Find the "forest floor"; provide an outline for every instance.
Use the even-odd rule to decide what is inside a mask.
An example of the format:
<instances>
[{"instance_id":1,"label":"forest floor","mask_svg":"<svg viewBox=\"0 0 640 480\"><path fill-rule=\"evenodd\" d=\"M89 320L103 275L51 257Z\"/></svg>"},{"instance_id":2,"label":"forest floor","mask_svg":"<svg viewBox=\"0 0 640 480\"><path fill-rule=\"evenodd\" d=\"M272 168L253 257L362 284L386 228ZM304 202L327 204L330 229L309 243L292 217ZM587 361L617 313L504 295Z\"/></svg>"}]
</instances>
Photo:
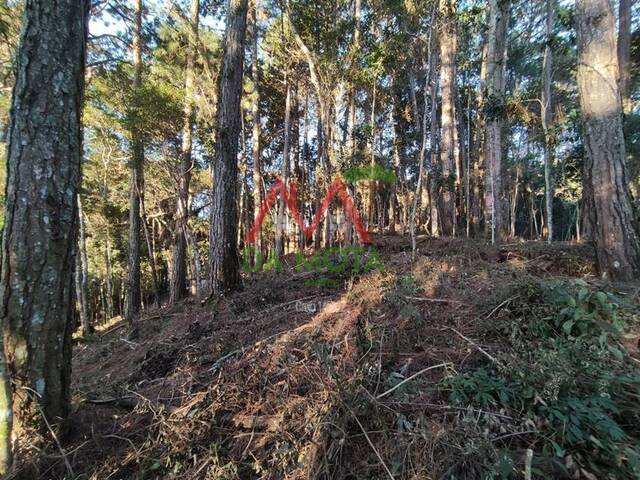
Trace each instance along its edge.
<instances>
[{"instance_id":1,"label":"forest floor","mask_svg":"<svg viewBox=\"0 0 640 480\"><path fill-rule=\"evenodd\" d=\"M385 269L351 277L348 271L334 274L337 285L322 287L308 279L329 273L297 272L290 257L283 271L248 274L244 289L211 306L191 299L175 307L148 312L139 320L140 335L134 342L125 338L126 329L119 323L74 348L73 370L74 410L68 439L38 466L41 479L324 479L639 478L637 450L640 420L639 285L605 285L595 276L592 248L582 245L516 242L497 249L472 240L420 238L414 262L408 238L384 236L374 242Z\"/></svg>"}]
</instances>

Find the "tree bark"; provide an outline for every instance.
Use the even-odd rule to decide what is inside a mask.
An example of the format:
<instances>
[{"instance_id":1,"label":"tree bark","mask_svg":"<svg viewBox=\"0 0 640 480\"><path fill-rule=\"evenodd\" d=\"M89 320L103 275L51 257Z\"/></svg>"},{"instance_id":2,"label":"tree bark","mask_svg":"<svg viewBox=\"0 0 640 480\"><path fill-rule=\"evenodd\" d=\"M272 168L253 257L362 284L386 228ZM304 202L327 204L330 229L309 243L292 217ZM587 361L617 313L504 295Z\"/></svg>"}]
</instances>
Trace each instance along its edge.
<instances>
[{"instance_id":1,"label":"tree bark","mask_svg":"<svg viewBox=\"0 0 640 480\"><path fill-rule=\"evenodd\" d=\"M78 234L77 255L75 260L77 264L76 268L78 280L78 284L76 289L80 308L80 317L83 337L89 337L93 332L89 317L88 298L88 261L86 247L86 240L83 209L80 195L77 196L78 218Z\"/></svg>"},{"instance_id":2,"label":"tree bark","mask_svg":"<svg viewBox=\"0 0 640 480\"><path fill-rule=\"evenodd\" d=\"M141 86L142 68L142 0L135 0L135 6L132 43L134 71L133 86L133 108L129 113L131 158L130 167L131 171L129 199L129 246L127 296L125 312L125 317L128 323L132 327L141 305L140 239L141 228L140 205L140 200L144 190L144 146L142 136L138 123L139 95Z\"/></svg>"},{"instance_id":3,"label":"tree bark","mask_svg":"<svg viewBox=\"0 0 640 480\"><path fill-rule=\"evenodd\" d=\"M554 8L553 4L553 0L546 0L546 44L543 62L543 84L541 100L542 104L542 123L544 134L544 166L545 188L545 208L547 231L547 240L550 244L554 239L553 214L554 180L553 181L554 156L554 141L552 129L552 41Z\"/></svg>"},{"instance_id":4,"label":"tree bark","mask_svg":"<svg viewBox=\"0 0 640 480\"><path fill-rule=\"evenodd\" d=\"M631 44L631 8L634 0L620 0L619 5L619 21L617 47L617 52L619 67L619 86L623 111L624 115L630 113L632 105L630 96L631 74L630 66Z\"/></svg>"},{"instance_id":5,"label":"tree bark","mask_svg":"<svg viewBox=\"0 0 640 480\"><path fill-rule=\"evenodd\" d=\"M150 232L147 221L147 217L143 195L140 198L140 204L141 222L145 238L152 277L152 283L154 307L159 309L160 305L160 297L159 282L158 278L154 244L153 237L153 232Z\"/></svg>"},{"instance_id":6,"label":"tree bark","mask_svg":"<svg viewBox=\"0 0 640 480\"><path fill-rule=\"evenodd\" d=\"M357 146L355 133L357 117L357 96L358 90L354 83L353 79L350 85L348 114L347 125L347 145L348 167L354 166L356 158ZM359 55L361 31L362 0L354 0L354 29L352 45L353 67L357 69ZM353 226L351 218L347 215L344 215L345 225L345 236L344 243L350 246L353 242ZM355 191L355 184L352 191L350 188L352 195Z\"/></svg>"},{"instance_id":7,"label":"tree bark","mask_svg":"<svg viewBox=\"0 0 640 480\"><path fill-rule=\"evenodd\" d=\"M4 350L6 365L0 360L0 473L6 473L10 460L11 423L13 419L13 438L23 439L29 431L46 432L46 421L59 426L70 410L71 338L73 325L73 254L76 237L77 208L76 197L81 178L82 135L81 128L85 55L89 2L64 0L53 2L29 0L25 4L21 40L16 59L16 75L8 134L5 220L0 271L0 289ZM13 405L11 399L7 373L12 377Z\"/></svg>"},{"instance_id":8,"label":"tree bark","mask_svg":"<svg viewBox=\"0 0 640 480\"><path fill-rule=\"evenodd\" d=\"M634 221L625 168L625 149L622 125L622 109L619 90L614 16L610 2L606 0L577 0L576 18L578 45L578 83L584 131L585 157L583 183L584 210L589 210L592 222L598 266L602 276L616 280L630 280L640 275L640 241Z\"/></svg>"},{"instance_id":9,"label":"tree bark","mask_svg":"<svg viewBox=\"0 0 640 480\"><path fill-rule=\"evenodd\" d=\"M457 46L456 17L456 0L439 0L439 11L440 27L439 32L440 64L440 82L442 107L441 120L441 170L443 183L442 202L442 226L444 235L454 235L456 223L456 194L455 189L458 179L455 173L456 166L455 157L456 146L455 123L456 114L455 109L456 85L456 52Z\"/></svg>"},{"instance_id":10,"label":"tree bark","mask_svg":"<svg viewBox=\"0 0 640 480\"><path fill-rule=\"evenodd\" d=\"M285 86L286 92L285 107L284 130L284 143L282 165L282 177L286 189L288 187L290 164L290 150L291 96L291 86L289 82L288 74L285 74ZM286 219L285 203L282 193L279 198L278 207L278 212L276 230L276 254L279 259L285 254L284 242Z\"/></svg>"},{"instance_id":11,"label":"tree bark","mask_svg":"<svg viewBox=\"0 0 640 480\"><path fill-rule=\"evenodd\" d=\"M419 170L415 194L413 200L409 221L409 227L412 246L412 258L415 258L416 248L416 219L419 201L423 188L424 177L428 177L427 180L433 178L431 173L432 167L431 162L428 158L427 153L427 139L428 139L426 127L427 121L427 101L429 94L431 97L431 103L430 114L433 126L433 121L436 115L437 104L435 94L437 90L437 76L435 72L437 65L435 50L432 46L433 32L433 27L429 29L428 50L428 67L423 91L424 101L424 107L422 120L422 124L425 128L421 129L422 137L419 158ZM433 142L430 147L433 149ZM428 165L424 166L427 161Z\"/></svg>"},{"instance_id":12,"label":"tree bark","mask_svg":"<svg viewBox=\"0 0 640 480\"><path fill-rule=\"evenodd\" d=\"M505 107L505 73L506 39L507 26L509 18L510 0L491 0L490 4L487 61L485 105L486 125L485 148L486 175L485 192L485 214L492 244L500 243L503 234L502 175L502 132L506 116Z\"/></svg>"},{"instance_id":13,"label":"tree bark","mask_svg":"<svg viewBox=\"0 0 640 480\"><path fill-rule=\"evenodd\" d=\"M237 249L237 213L236 193L238 177L238 142L240 131L240 103L242 91L244 46L247 22L247 0L230 0L224 44L224 49L219 84L219 109L217 114L216 151L214 167L212 172L213 202L211 210L210 253L210 287L212 295L218 295L238 287L241 283L239 255Z\"/></svg>"},{"instance_id":14,"label":"tree bark","mask_svg":"<svg viewBox=\"0 0 640 480\"><path fill-rule=\"evenodd\" d=\"M487 56L488 52L488 43L484 41L481 57L481 64L477 104L478 113L475 119L475 131L473 163L473 194L474 202L471 208L472 212L472 228L477 235L481 230L483 218L483 211L485 187L483 179L486 168L484 145L485 129L483 128L486 122L483 110L484 106L484 98L486 87Z\"/></svg>"},{"instance_id":15,"label":"tree bark","mask_svg":"<svg viewBox=\"0 0 640 480\"><path fill-rule=\"evenodd\" d=\"M617 52L619 67L619 84L623 113L623 126L626 143L626 147L630 147L630 140L632 133L630 129L631 125L627 120L627 116L631 113L633 105L631 95L631 11L634 0L620 0L619 5L619 24L618 31ZM640 160L635 155L629 155L627 161L631 193L637 202L640 197Z\"/></svg>"},{"instance_id":16,"label":"tree bark","mask_svg":"<svg viewBox=\"0 0 640 480\"><path fill-rule=\"evenodd\" d=\"M252 158L253 162L252 173L254 188L254 218L257 218L264 198L261 159L261 151L260 136L261 126L259 108L260 97L259 82L259 71L257 14L258 4L259 0L253 0L251 11L249 27L251 40L251 69L250 73L253 90L251 97L252 127ZM262 235L259 231L256 237L254 256L254 263L256 268L263 257L262 250Z\"/></svg>"},{"instance_id":17,"label":"tree bark","mask_svg":"<svg viewBox=\"0 0 640 480\"><path fill-rule=\"evenodd\" d=\"M106 295L107 299L106 316L108 320L113 317L115 312L114 311L113 296L114 298L113 280L111 256L110 237L109 228L108 224L106 230L105 250L104 254L105 258L106 280Z\"/></svg>"},{"instance_id":18,"label":"tree bark","mask_svg":"<svg viewBox=\"0 0 640 480\"><path fill-rule=\"evenodd\" d=\"M372 171L376 164L375 159L375 133L376 113L377 81L375 78L373 86L372 85L370 112L370 137L369 141L370 159L370 166ZM373 228L374 220L374 206L376 194L376 183L373 179L368 182L367 211L367 229L371 230Z\"/></svg>"},{"instance_id":19,"label":"tree bark","mask_svg":"<svg viewBox=\"0 0 640 480\"><path fill-rule=\"evenodd\" d=\"M181 157L178 167L178 194L175 217L173 263L170 292L170 303L174 303L184 298L187 293L186 270L187 235L186 231L189 217L189 191L192 163L193 124L195 120L194 95L195 63L196 50L198 42L200 0L191 0L190 9L188 47L186 53L186 59L184 93L183 121Z\"/></svg>"},{"instance_id":20,"label":"tree bark","mask_svg":"<svg viewBox=\"0 0 640 480\"><path fill-rule=\"evenodd\" d=\"M442 232L442 224L439 205L440 201L440 191L435 166L437 164L439 156L438 119L437 104L439 56L435 47L430 56L430 86L429 95L431 104L429 118L430 123L429 136L430 151L428 155L428 166L427 171L428 175L426 189L428 191L429 203L428 207L430 214L430 231L433 236L439 236ZM425 113L423 117L423 145L426 141L426 122L427 118ZM427 103L427 92L425 89L425 112Z\"/></svg>"}]
</instances>

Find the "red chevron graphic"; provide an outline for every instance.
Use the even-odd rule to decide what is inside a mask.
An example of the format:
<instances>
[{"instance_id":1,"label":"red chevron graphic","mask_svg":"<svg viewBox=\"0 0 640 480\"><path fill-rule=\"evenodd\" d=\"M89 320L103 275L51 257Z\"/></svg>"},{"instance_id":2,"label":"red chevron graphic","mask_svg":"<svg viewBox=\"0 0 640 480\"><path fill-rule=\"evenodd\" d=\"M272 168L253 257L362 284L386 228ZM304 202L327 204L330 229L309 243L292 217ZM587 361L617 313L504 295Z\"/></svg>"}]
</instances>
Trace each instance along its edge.
<instances>
[{"instance_id":1,"label":"red chevron graphic","mask_svg":"<svg viewBox=\"0 0 640 480\"><path fill-rule=\"evenodd\" d=\"M362 223L361 219L354 202L341 178L337 177L329 187L320 207L314 216L311 225L305 226L304 221L297 207L297 184L292 182L288 191L280 177L276 177L276 180L269 191L251 228L245 238L245 244L255 243L258 234L261 228L267 213L275 204L278 194L282 195L286 206L294 219L307 239L311 239L314 232L318 227L323 216L336 194L340 198L346 213L351 219L362 244L372 244L371 240Z\"/></svg>"}]
</instances>

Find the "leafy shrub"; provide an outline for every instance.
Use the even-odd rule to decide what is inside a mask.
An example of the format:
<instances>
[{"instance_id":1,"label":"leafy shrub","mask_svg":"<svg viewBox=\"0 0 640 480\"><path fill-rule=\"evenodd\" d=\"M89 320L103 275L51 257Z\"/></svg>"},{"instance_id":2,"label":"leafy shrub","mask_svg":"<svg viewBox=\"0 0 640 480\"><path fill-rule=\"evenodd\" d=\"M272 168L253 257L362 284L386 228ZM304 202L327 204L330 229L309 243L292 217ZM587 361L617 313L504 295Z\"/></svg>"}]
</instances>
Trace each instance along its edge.
<instances>
[{"instance_id":1,"label":"leafy shrub","mask_svg":"<svg viewBox=\"0 0 640 480\"><path fill-rule=\"evenodd\" d=\"M640 375L618 342L625 325L617 316L618 304L614 296L606 292L590 288L584 281L528 285L519 288L520 302L513 307L510 316L489 326L489 330L503 336L510 348L498 358L506 368L493 365L459 373L445 381L451 400L459 405L478 405L484 408L495 408L507 410L510 416L521 419L543 439L537 453L537 463L547 472L537 471L540 476L549 475L549 469L557 475L583 475L588 478L640 478L640 450L636 447L640 430Z\"/></svg>"}]
</instances>

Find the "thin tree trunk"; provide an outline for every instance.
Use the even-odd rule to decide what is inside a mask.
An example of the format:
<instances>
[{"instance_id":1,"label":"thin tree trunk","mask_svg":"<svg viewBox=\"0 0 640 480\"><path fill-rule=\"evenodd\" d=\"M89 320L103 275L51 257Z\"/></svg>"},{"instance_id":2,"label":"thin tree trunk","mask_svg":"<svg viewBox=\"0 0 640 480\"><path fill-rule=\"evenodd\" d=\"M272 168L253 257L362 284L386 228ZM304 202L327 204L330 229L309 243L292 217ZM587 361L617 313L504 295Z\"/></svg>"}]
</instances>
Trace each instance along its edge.
<instances>
[{"instance_id":1,"label":"thin tree trunk","mask_svg":"<svg viewBox=\"0 0 640 480\"><path fill-rule=\"evenodd\" d=\"M106 292L107 302L106 315L109 320L114 316L114 307L113 300L114 296L112 267L111 256L110 237L109 228L107 224L106 232L105 249L104 256L105 254L106 284Z\"/></svg>"},{"instance_id":2,"label":"thin tree trunk","mask_svg":"<svg viewBox=\"0 0 640 480\"><path fill-rule=\"evenodd\" d=\"M139 128L136 108L140 102L139 96L141 87L142 65L142 0L135 0L132 49L133 53L134 77L132 86L134 107L130 113L131 119L130 141L131 155L131 170L129 200L129 247L128 274L125 317L135 336L134 321L140 310L141 300L140 243L141 220L140 215L140 204L144 189L144 146L141 132Z\"/></svg>"},{"instance_id":3,"label":"thin tree trunk","mask_svg":"<svg viewBox=\"0 0 640 480\"><path fill-rule=\"evenodd\" d=\"M459 174L455 159L456 140L455 129L456 67L457 32L456 27L456 0L439 0L439 7L440 27L439 32L440 64L440 83L442 103L441 124L442 131L441 148L441 171L443 179L442 206L442 223L444 235L455 235L456 217L456 194L455 187L459 180Z\"/></svg>"},{"instance_id":4,"label":"thin tree trunk","mask_svg":"<svg viewBox=\"0 0 640 480\"><path fill-rule=\"evenodd\" d=\"M355 165L356 149L356 139L355 134L357 111L357 89L352 82L350 86L348 116L347 137L348 147L347 145L348 167ZM361 4L362 0L354 0L354 33L352 45L352 50L354 57L354 67L357 66L357 61L360 47L361 25L362 6ZM345 245L351 245L353 241L353 227L351 219L348 215L345 215Z\"/></svg>"},{"instance_id":5,"label":"thin tree trunk","mask_svg":"<svg viewBox=\"0 0 640 480\"><path fill-rule=\"evenodd\" d=\"M372 171L376 164L375 157L375 133L376 111L377 81L374 79L371 98L370 124L371 128L370 137L370 166ZM367 221L367 225L368 229L371 229L374 222L374 205L376 193L376 183L373 179L368 182Z\"/></svg>"},{"instance_id":6,"label":"thin tree trunk","mask_svg":"<svg viewBox=\"0 0 640 480\"><path fill-rule=\"evenodd\" d=\"M211 209L210 256L210 287L212 295L218 295L238 287L241 283L239 255L237 249L237 211L236 194L238 175L237 157L239 133L240 102L242 90L244 46L247 22L247 0L230 0L225 36L219 88L219 107L217 115L216 154L212 175L213 193L213 204Z\"/></svg>"},{"instance_id":7,"label":"thin tree trunk","mask_svg":"<svg viewBox=\"0 0 640 480\"><path fill-rule=\"evenodd\" d=\"M250 72L253 89L251 96L252 130L252 152L253 168L252 172L254 188L254 219L258 217L263 200L263 184L261 160L261 150L260 137L261 125L259 107L260 98L259 81L259 72L257 12L259 0L253 0L253 4L251 10L249 26L249 33L251 40L251 68ZM258 232L255 243L254 258L254 266L260 267L259 263L263 257L262 246L262 233Z\"/></svg>"},{"instance_id":8,"label":"thin tree trunk","mask_svg":"<svg viewBox=\"0 0 640 480\"><path fill-rule=\"evenodd\" d=\"M7 140L7 167L5 213L0 266L0 298L3 340L0 350L0 474L6 474L11 464L11 439L27 439L26 432L47 433L47 423L61 428L70 409L71 339L73 324L73 263L77 216L76 194L81 180L82 140L81 121L84 81L85 50L88 26L89 2L60 0L56 2L28 1L25 6L20 44L16 56L16 75Z\"/></svg>"},{"instance_id":9,"label":"thin tree trunk","mask_svg":"<svg viewBox=\"0 0 640 480\"><path fill-rule=\"evenodd\" d=\"M511 203L510 218L510 234L512 238L516 238L516 230L517 210L519 193L519 189L521 174L521 168L519 164L516 168L516 175L514 183L514 189Z\"/></svg>"},{"instance_id":10,"label":"thin tree trunk","mask_svg":"<svg viewBox=\"0 0 640 480\"><path fill-rule=\"evenodd\" d=\"M617 52L619 67L619 86L623 112L625 114L629 114L631 110L632 106L630 95L631 75L631 10L634 0L620 0L619 5L619 22L617 46Z\"/></svg>"},{"instance_id":11,"label":"thin tree trunk","mask_svg":"<svg viewBox=\"0 0 640 480\"><path fill-rule=\"evenodd\" d=\"M465 153L464 157L466 169L465 176L465 201L466 237L469 238L471 233L471 219L472 215L471 210L471 155L470 151L471 143L471 91L469 88L467 104L466 118L464 122L461 120L461 125L465 125L463 128L463 138L465 139L463 148Z\"/></svg>"},{"instance_id":12,"label":"thin tree trunk","mask_svg":"<svg viewBox=\"0 0 640 480\"><path fill-rule=\"evenodd\" d=\"M490 5L487 62L486 93L485 98L487 105L485 109L486 117L485 157L486 167L485 215L487 219L492 244L500 243L503 228L502 185L502 132L506 116L505 107L505 76L506 34L510 8L510 0L491 0Z\"/></svg>"},{"instance_id":13,"label":"thin tree trunk","mask_svg":"<svg viewBox=\"0 0 640 480\"><path fill-rule=\"evenodd\" d=\"M474 233L478 234L481 229L483 218L483 208L484 204L483 200L486 189L484 183L484 173L486 169L486 156L484 148L485 132L484 126L486 122L485 116L483 112L486 86L488 43L484 42L482 50L482 55L477 104L478 110L475 123L475 138L474 142L475 150L473 165L473 194L474 202L472 208L472 221Z\"/></svg>"},{"instance_id":14,"label":"thin tree trunk","mask_svg":"<svg viewBox=\"0 0 640 480\"><path fill-rule=\"evenodd\" d=\"M427 143L428 139L426 127L421 130L422 136L421 146L419 158L419 170L417 183L409 220L409 226L412 245L412 258L415 258L416 248L416 218L418 206L422 190L422 184L426 175L425 170L428 172L431 168L431 164L425 169L425 161L427 157ZM431 97L431 106L430 113L432 121L436 113L436 99L434 95L434 86L436 75L434 75L435 65L434 66L435 57L432 46L433 27L429 31L428 48L428 68L423 92L425 103L422 120L422 125L426 126L427 122L427 98L430 91Z\"/></svg>"},{"instance_id":15,"label":"thin tree trunk","mask_svg":"<svg viewBox=\"0 0 640 480\"><path fill-rule=\"evenodd\" d=\"M399 119L398 111L399 109L398 105L399 99L395 95L393 99L393 104L389 115L389 119L391 123L392 137L392 151L393 165L395 174L395 178L391 186L389 205L389 234L395 234L396 230L396 220L398 217L398 197L400 194L398 186L405 183L401 180L404 176L400 151L400 135L398 123Z\"/></svg>"},{"instance_id":16,"label":"thin tree trunk","mask_svg":"<svg viewBox=\"0 0 640 480\"><path fill-rule=\"evenodd\" d=\"M141 221L145 238L152 276L152 285L154 301L154 308L160 308L160 295L157 268L155 256L155 250L152 239L152 235L149 231L144 201L144 198L141 194L140 202Z\"/></svg>"},{"instance_id":17,"label":"thin tree trunk","mask_svg":"<svg viewBox=\"0 0 640 480\"><path fill-rule=\"evenodd\" d=\"M291 86L289 82L288 74L285 74L285 86L286 92L285 107L284 130L284 142L282 168L282 176L285 188L288 188L290 155L290 133L291 101ZM278 214L276 228L276 254L279 259L284 255L284 241L286 220L285 203L282 193L279 198L278 209Z\"/></svg>"},{"instance_id":18,"label":"thin tree trunk","mask_svg":"<svg viewBox=\"0 0 640 480\"><path fill-rule=\"evenodd\" d=\"M439 58L435 48L431 55L430 65L431 85L429 95L431 99L429 142L431 148L428 172L428 183L426 186L428 191L431 228L431 235L438 236L442 233L439 202L440 204L440 191L434 165L438 163L439 153L437 103ZM426 131L426 116L424 117L423 142L425 141ZM425 111L427 102L425 93Z\"/></svg>"},{"instance_id":19,"label":"thin tree trunk","mask_svg":"<svg viewBox=\"0 0 640 480\"><path fill-rule=\"evenodd\" d=\"M323 138L324 137L323 132L322 119L320 115L317 118L317 126L316 135L318 148L317 149L317 159L315 167L314 203L315 211L320 209L322 194L321 188L322 182L321 180L322 174L321 168L325 145ZM321 228L317 228L314 234L314 250L318 250L321 248L322 232Z\"/></svg>"},{"instance_id":20,"label":"thin tree trunk","mask_svg":"<svg viewBox=\"0 0 640 480\"><path fill-rule=\"evenodd\" d=\"M602 276L616 280L633 280L640 272L640 241L634 221L625 168L625 149L622 125L622 109L617 80L618 74L614 16L610 2L606 0L577 0L576 14L578 46L578 84L584 132L585 156L583 183L584 210L589 210L593 225L598 266Z\"/></svg>"},{"instance_id":21,"label":"thin tree trunk","mask_svg":"<svg viewBox=\"0 0 640 480\"><path fill-rule=\"evenodd\" d=\"M188 247L190 251L193 265L193 278L191 290L192 295L196 296L199 295L202 283L202 267L197 242L193 235L190 228L187 226L185 233Z\"/></svg>"},{"instance_id":22,"label":"thin tree trunk","mask_svg":"<svg viewBox=\"0 0 640 480\"><path fill-rule=\"evenodd\" d=\"M553 216L553 208L554 186L553 176L554 154L554 142L552 130L552 50L553 19L554 11L553 0L546 0L546 44L543 62L543 85L541 101L542 101L542 124L545 138L544 145L544 166L545 188L545 207L547 231L547 240L550 244L554 239Z\"/></svg>"},{"instance_id":23,"label":"thin tree trunk","mask_svg":"<svg viewBox=\"0 0 640 480\"><path fill-rule=\"evenodd\" d=\"M86 247L86 241L84 217L81 198L79 194L77 197L78 215L78 250L76 258L77 266L77 271L79 274L79 284L77 289L77 293L80 306L80 315L82 330L82 334L85 338L94 333L89 320L88 298L87 294L88 290L88 261Z\"/></svg>"},{"instance_id":24,"label":"thin tree trunk","mask_svg":"<svg viewBox=\"0 0 640 480\"><path fill-rule=\"evenodd\" d=\"M619 5L619 22L617 46L617 52L619 67L619 84L623 113L624 114L623 125L627 148L630 148L630 141L632 133L630 130L632 124L628 121L628 117L632 110L633 105L631 97L631 14L632 6L635 0L620 0ZM630 189L636 201L640 198L640 162L632 155L627 158L628 173L630 184Z\"/></svg>"},{"instance_id":25,"label":"thin tree trunk","mask_svg":"<svg viewBox=\"0 0 640 480\"><path fill-rule=\"evenodd\" d=\"M170 303L174 303L184 298L187 293L186 270L186 263L187 247L186 232L189 216L189 189L192 165L193 126L195 119L194 96L195 64L196 49L198 44L198 39L200 0L191 0L190 9L188 44L186 55L183 118L181 157L178 169L178 194L175 217L173 261L170 292Z\"/></svg>"}]
</instances>

